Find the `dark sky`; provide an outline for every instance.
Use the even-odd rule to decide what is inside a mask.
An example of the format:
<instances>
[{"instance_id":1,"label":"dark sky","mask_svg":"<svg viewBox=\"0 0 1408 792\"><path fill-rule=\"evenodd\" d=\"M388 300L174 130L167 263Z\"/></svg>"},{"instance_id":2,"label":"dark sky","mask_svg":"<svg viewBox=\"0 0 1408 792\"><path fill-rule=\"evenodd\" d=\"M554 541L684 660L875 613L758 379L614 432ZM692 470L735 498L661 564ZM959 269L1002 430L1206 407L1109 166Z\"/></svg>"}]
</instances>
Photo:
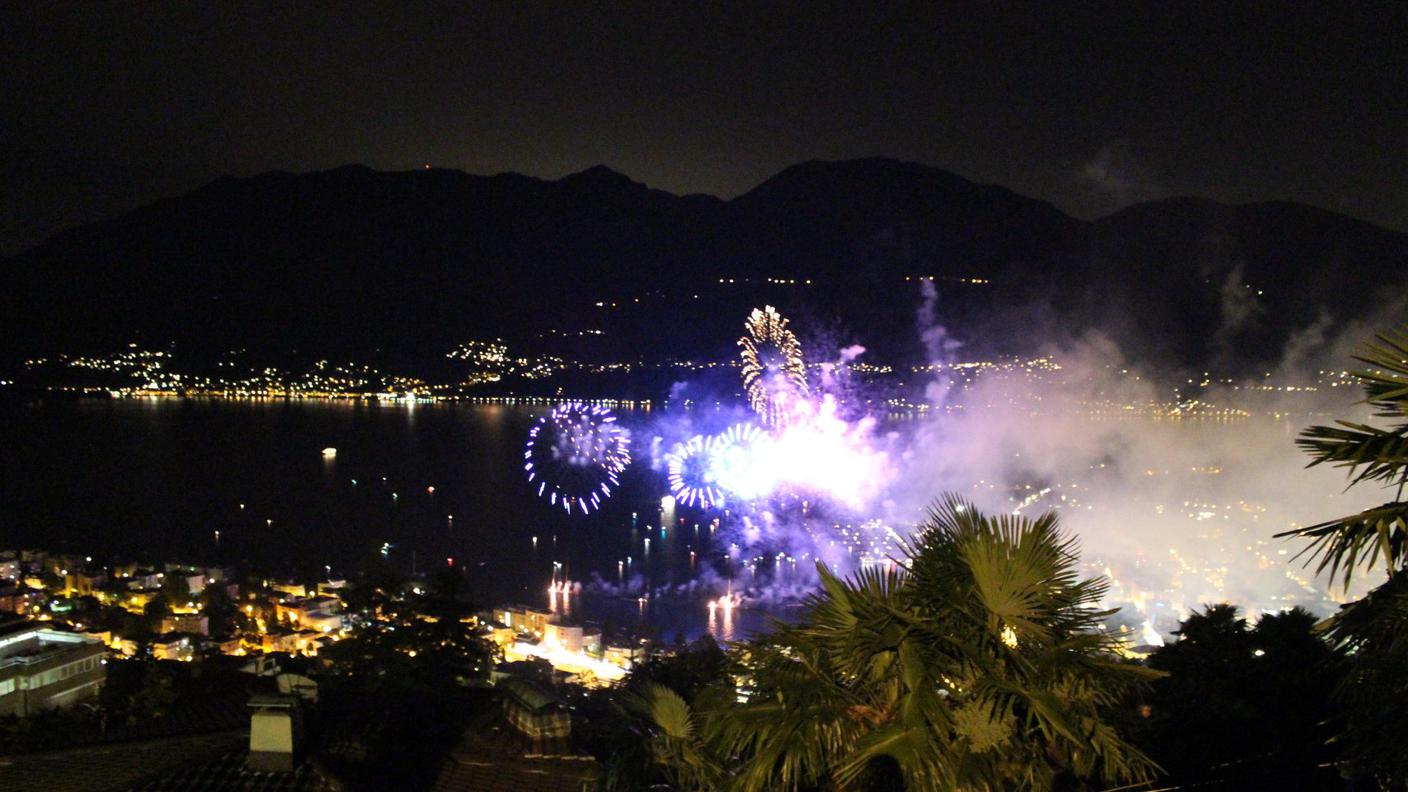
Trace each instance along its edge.
<instances>
[{"instance_id":1,"label":"dark sky","mask_svg":"<svg viewBox=\"0 0 1408 792\"><path fill-rule=\"evenodd\" d=\"M1175 194L1200 194L1230 202L1290 198L1408 230L1408 3L1158 3L920 6L906 12L896 4L547 3L119 3L58 3L30 0L0 3L0 252L12 252L63 227L101 217L231 174L328 168L353 161L395 170L431 163L485 174L507 170L554 178L601 162L667 191L737 195L792 162L882 154L927 163L1045 199L1078 216L1095 216L1135 201Z\"/></svg>"}]
</instances>

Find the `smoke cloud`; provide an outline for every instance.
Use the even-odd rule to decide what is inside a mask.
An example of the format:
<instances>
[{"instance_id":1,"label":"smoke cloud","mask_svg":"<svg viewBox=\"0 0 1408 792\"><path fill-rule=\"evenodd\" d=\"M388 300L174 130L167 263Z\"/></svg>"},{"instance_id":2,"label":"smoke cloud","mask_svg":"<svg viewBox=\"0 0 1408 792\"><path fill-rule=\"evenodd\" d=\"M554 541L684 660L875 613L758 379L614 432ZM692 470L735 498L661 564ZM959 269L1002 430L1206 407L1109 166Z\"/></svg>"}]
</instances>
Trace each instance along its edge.
<instances>
[{"instance_id":1,"label":"smoke cloud","mask_svg":"<svg viewBox=\"0 0 1408 792\"><path fill-rule=\"evenodd\" d=\"M925 280L917 330L931 358L921 404L897 414L878 401L858 416L837 406L859 396L849 368L865 358L863 346L817 353L812 393L780 429L732 470L755 490L725 505L715 540L728 546L725 569L702 563L691 581L655 585L638 575L616 583L595 578L592 590L640 596L720 595L728 588L744 605L794 601L815 586L815 560L845 573L865 564L888 564L937 496L954 492L990 512L1059 513L1063 526L1080 540L1083 571L1110 579L1109 605L1122 608L1115 621L1134 627L1150 642L1167 635L1193 610L1214 602L1232 602L1250 613L1304 606L1324 615L1348 595L1293 558L1304 544L1273 537L1279 532L1341 516L1380 502L1385 494L1365 486L1346 491L1344 471L1323 467L1309 468L1294 439L1308 425L1364 416L1357 385L1340 375L1353 367L1348 355L1376 329L1402 321L1403 300L1356 324L1336 327L1325 317L1314 318L1289 341L1278 367L1246 382L1209 376L1174 381L1145 367L1115 340L1099 332L1013 360L963 360L964 344L941 324L939 292ZM670 411L656 422L650 446L656 455L695 434L751 419L741 408L706 412ZM1376 575L1363 574L1357 586L1373 586Z\"/></svg>"}]
</instances>

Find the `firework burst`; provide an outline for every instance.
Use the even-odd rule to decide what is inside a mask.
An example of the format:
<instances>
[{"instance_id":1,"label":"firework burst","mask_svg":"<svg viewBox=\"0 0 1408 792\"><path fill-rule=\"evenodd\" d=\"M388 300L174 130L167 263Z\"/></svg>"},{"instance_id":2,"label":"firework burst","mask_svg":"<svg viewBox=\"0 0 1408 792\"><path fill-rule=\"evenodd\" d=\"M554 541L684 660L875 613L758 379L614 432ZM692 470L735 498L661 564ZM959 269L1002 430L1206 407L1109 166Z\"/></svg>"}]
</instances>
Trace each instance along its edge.
<instances>
[{"instance_id":1,"label":"firework burst","mask_svg":"<svg viewBox=\"0 0 1408 792\"><path fill-rule=\"evenodd\" d=\"M530 430L524 452L524 467L529 483L536 486L536 493L571 514L575 508L585 514L598 508L619 484L618 476L630 462L629 433L617 424L614 414L603 406L570 402L556 407L548 414L539 418Z\"/></svg>"},{"instance_id":2,"label":"firework burst","mask_svg":"<svg viewBox=\"0 0 1408 792\"><path fill-rule=\"evenodd\" d=\"M776 486L777 472L772 459L770 438L757 427L750 425L735 425L712 439L710 454L710 473L717 489L743 500L752 500L771 491Z\"/></svg>"},{"instance_id":3,"label":"firework burst","mask_svg":"<svg viewBox=\"0 0 1408 792\"><path fill-rule=\"evenodd\" d=\"M766 425L777 427L785 424L795 406L807 393L807 381L800 343L788 326L788 321L772 305L761 309L754 309L745 323L745 335L737 341L741 349L743 383L750 405Z\"/></svg>"},{"instance_id":4,"label":"firework burst","mask_svg":"<svg viewBox=\"0 0 1408 792\"><path fill-rule=\"evenodd\" d=\"M677 502L689 506L697 505L706 508L723 502L723 493L715 484L714 458L715 438L696 435L684 443L677 445L671 453L666 456L667 476L670 489Z\"/></svg>"}]
</instances>

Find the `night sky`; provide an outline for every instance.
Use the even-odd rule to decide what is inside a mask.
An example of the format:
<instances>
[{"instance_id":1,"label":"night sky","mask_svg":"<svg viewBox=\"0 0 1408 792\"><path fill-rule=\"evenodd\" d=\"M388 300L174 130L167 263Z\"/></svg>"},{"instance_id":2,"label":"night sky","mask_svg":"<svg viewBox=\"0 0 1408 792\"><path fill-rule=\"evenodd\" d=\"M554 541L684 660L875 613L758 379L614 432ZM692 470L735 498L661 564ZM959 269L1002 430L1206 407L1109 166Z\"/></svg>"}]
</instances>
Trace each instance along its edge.
<instances>
[{"instance_id":1,"label":"night sky","mask_svg":"<svg viewBox=\"0 0 1408 792\"><path fill-rule=\"evenodd\" d=\"M1226 201L1292 199L1408 230L1408 4L1209 3L997 5L878 11L865 4L781 3L769 5L656 3L348 4L48 3L0 3L0 253L14 252L66 226L98 219L229 174L323 169L354 161L389 170L430 164L481 173L509 170L554 178L601 162L663 190L735 196L798 160L884 155L927 163L1048 200L1081 218L1099 215L1135 201L1196 193Z\"/></svg>"}]
</instances>

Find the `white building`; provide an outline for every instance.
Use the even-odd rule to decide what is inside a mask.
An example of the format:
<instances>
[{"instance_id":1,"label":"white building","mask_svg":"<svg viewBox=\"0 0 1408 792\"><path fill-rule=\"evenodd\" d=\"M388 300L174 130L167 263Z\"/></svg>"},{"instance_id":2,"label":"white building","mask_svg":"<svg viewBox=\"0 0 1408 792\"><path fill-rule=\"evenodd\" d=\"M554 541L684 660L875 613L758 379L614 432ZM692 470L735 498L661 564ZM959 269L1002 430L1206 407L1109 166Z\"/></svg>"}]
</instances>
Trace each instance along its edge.
<instances>
[{"instance_id":1,"label":"white building","mask_svg":"<svg viewBox=\"0 0 1408 792\"><path fill-rule=\"evenodd\" d=\"M26 716L45 709L64 707L96 695L106 679L104 660L106 649L102 642L90 636L53 630L36 623L18 622L0 629L0 715Z\"/></svg>"},{"instance_id":2,"label":"white building","mask_svg":"<svg viewBox=\"0 0 1408 792\"><path fill-rule=\"evenodd\" d=\"M550 622L545 625L542 643L551 648L558 648L574 653L601 654L601 631L594 628Z\"/></svg>"},{"instance_id":3,"label":"white building","mask_svg":"<svg viewBox=\"0 0 1408 792\"><path fill-rule=\"evenodd\" d=\"M323 633L335 632L344 628L344 621L342 615L318 611L307 612L300 617L298 623L303 627Z\"/></svg>"},{"instance_id":4,"label":"white building","mask_svg":"<svg viewBox=\"0 0 1408 792\"><path fill-rule=\"evenodd\" d=\"M345 625L345 620L341 614L342 602L335 597L322 596L308 599L297 598L287 599L276 604L276 613L281 620L287 620L303 628L324 632L332 632L342 629Z\"/></svg>"},{"instance_id":5,"label":"white building","mask_svg":"<svg viewBox=\"0 0 1408 792\"><path fill-rule=\"evenodd\" d=\"M545 635L547 624L555 619L555 615L549 612L536 609L521 605L509 605L500 607L493 612L493 617L504 625L522 633L527 633L540 638Z\"/></svg>"}]
</instances>

